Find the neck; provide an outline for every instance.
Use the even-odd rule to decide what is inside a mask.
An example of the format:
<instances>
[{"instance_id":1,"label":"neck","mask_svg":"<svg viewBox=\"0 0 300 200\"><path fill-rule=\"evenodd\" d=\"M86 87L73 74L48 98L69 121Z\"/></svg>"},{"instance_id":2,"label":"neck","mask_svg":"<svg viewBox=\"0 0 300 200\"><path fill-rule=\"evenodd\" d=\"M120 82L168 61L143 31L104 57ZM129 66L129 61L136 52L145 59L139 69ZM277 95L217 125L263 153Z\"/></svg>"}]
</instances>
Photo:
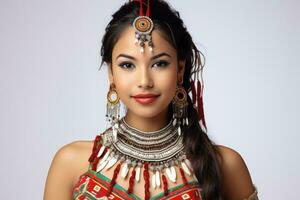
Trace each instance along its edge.
<instances>
[{"instance_id":1,"label":"neck","mask_svg":"<svg viewBox=\"0 0 300 200\"><path fill-rule=\"evenodd\" d=\"M156 131L161 129L166 126L169 122L170 121L170 117L168 115L168 106L165 110L156 116L152 117L142 117L137 115L133 113L128 110L124 118L126 123L132 127L133 127L141 131L147 132Z\"/></svg>"}]
</instances>

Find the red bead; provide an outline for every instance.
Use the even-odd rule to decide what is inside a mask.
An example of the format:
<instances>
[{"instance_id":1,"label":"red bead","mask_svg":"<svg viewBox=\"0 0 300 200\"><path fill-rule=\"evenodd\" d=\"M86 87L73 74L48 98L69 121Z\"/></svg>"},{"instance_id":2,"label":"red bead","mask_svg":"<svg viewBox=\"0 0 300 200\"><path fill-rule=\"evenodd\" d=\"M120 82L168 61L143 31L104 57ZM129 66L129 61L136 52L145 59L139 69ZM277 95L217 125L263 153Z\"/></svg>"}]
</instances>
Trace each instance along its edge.
<instances>
[{"instance_id":1,"label":"red bead","mask_svg":"<svg viewBox=\"0 0 300 200\"><path fill-rule=\"evenodd\" d=\"M92 166L92 170L95 171L97 170L97 166L100 159L101 158L97 157L96 158L93 162Z\"/></svg>"},{"instance_id":2,"label":"red bead","mask_svg":"<svg viewBox=\"0 0 300 200\"><path fill-rule=\"evenodd\" d=\"M203 103L203 96L200 94L202 93L201 89L202 85L201 87L201 83L198 79L197 84L197 105L198 109L199 119L200 120L202 119L204 127L207 128L206 125L204 114Z\"/></svg>"},{"instance_id":3,"label":"red bead","mask_svg":"<svg viewBox=\"0 0 300 200\"><path fill-rule=\"evenodd\" d=\"M109 196L113 188L116 183L116 179L119 172L120 170L121 164L120 162L114 170L113 177L110 183L109 187L107 191L106 196Z\"/></svg>"},{"instance_id":4,"label":"red bead","mask_svg":"<svg viewBox=\"0 0 300 200\"><path fill-rule=\"evenodd\" d=\"M94 156L96 157L94 161L93 160L93 164L92 168L95 172L97 168L97 166L99 161L107 151L107 148L105 148L102 155L99 157Z\"/></svg>"},{"instance_id":5,"label":"red bead","mask_svg":"<svg viewBox=\"0 0 300 200\"><path fill-rule=\"evenodd\" d=\"M196 102L196 95L195 84L193 80L190 81L190 82L192 94L192 101L194 105Z\"/></svg>"},{"instance_id":6,"label":"red bead","mask_svg":"<svg viewBox=\"0 0 300 200\"><path fill-rule=\"evenodd\" d=\"M98 142L101 140L101 136L99 135L97 135L94 141L92 152L92 153L89 158L88 160L89 162L93 162L95 158L98 153L99 150L102 145L100 143L98 146Z\"/></svg>"},{"instance_id":7,"label":"red bead","mask_svg":"<svg viewBox=\"0 0 300 200\"><path fill-rule=\"evenodd\" d=\"M150 192L149 190L150 186L149 173L148 169L148 165L147 161L144 165L144 172L143 170L145 185L144 184L145 194L145 200L149 200L150 198Z\"/></svg>"},{"instance_id":8,"label":"red bead","mask_svg":"<svg viewBox=\"0 0 300 200\"><path fill-rule=\"evenodd\" d=\"M132 171L131 176L129 180L129 187L127 191L129 194L132 193L134 184L135 176L136 174L135 167Z\"/></svg>"},{"instance_id":9,"label":"red bead","mask_svg":"<svg viewBox=\"0 0 300 200\"><path fill-rule=\"evenodd\" d=\"M168 194L168 189L167 180L164 174L162 174L162 180L163 184L164 194L166 197Z\"/></svg>"}]
</instances>

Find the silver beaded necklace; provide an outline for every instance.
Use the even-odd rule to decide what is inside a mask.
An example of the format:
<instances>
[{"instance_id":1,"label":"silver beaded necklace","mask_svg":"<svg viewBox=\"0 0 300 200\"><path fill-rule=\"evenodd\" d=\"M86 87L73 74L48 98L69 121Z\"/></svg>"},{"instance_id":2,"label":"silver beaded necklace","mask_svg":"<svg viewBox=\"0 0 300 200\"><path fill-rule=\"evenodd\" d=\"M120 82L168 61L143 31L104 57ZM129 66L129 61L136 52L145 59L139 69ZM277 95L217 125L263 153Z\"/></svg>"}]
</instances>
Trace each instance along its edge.
<instances>
[{"instance_id":1,"label":"silver beaded necklace","mask_svg":"<svg viewBox=\"0 0 300 200\"><path fill-rule=\"evenodd\" d=\"M98 157L102 157L97 167L97 173L104 169L108 169L114 166L119 160L122 164L121 169L121 177L125 179L130 169L134 167L136 172L134 180L139 181L141 176L141 168L146 161L149 165L149 169L152 171L151 184L154 189L161 186L161 175L164 174L170 181L175 182L177 178L175 166L182 168L185 173L190 176L192 175L192 167L190 162L186 157L183 142L183 138L182 134L178 134L178 128L174 126L171 121L164 127L161 129L156 131L148 132L141 131L127 124L123 116L119 121L118 125L114 131L117 131L117 141L112 129L108 129L105 134L102 135L103 140L103 144L98 153ZM105 147L107 149L104 154Z\"/></svg>"}]
</instances>

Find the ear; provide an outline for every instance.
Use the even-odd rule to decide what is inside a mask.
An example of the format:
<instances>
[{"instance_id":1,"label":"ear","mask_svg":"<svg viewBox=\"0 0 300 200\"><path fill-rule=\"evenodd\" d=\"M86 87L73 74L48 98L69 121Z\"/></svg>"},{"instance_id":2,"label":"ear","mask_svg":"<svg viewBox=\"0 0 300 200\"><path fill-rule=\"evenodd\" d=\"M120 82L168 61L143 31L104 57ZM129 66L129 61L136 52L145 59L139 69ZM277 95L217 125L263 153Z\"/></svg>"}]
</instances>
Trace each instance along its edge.
<instances>
[{"instance_id":1,"label":"ear","mask_svg":"<svg viewBox=\"0 0 300 200\"><path fill-rule=\"evenodd\" d=\"M178 80L180 83L181 79L183 82L183 78L185 70L185 60L180 60L178 63Z\"/></svg>"},{"instance_id":2,"label":"ear","mask_svg":"<svg viewBox=\"0 0 300 200\"><path fill-rule=\"evenodd\" d=\"M113 80L113 75L112 66L109 62L107 65L108 67L108 72L109 82L111 85L114 81Z\"/></svg>"}]
</instances>

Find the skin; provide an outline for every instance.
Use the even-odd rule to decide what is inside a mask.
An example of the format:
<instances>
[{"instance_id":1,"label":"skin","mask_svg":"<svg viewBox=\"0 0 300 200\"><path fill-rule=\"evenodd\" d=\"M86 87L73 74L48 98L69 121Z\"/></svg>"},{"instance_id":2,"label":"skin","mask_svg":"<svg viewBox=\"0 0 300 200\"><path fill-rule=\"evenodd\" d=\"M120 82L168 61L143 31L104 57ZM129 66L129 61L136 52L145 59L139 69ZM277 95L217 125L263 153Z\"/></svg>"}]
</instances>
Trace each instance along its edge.
<instances>
[{"instance_id":1,"label":"skin","mask_svg":"<svg viewBox=\"0 0 300 200\"><path fill-rule=\"evenodd\" d=\"M154 131L160 129L165 126L169 121L167 114L167 108L175 94L177 82L181 82L184 72L184 61L178 61L176 54L176 50L164 39L163 34L158 30L154 30L152 34L153 42L155 46L152 54L146 46L144 54L140 54L140 46L134 45L134 30L129 26L122 34L122 35L115 45L112 54L112 63L109 63L110 69L108 73L110 84L114 84L121 100L126 106L128 110L124 118L128 124L140 130L147 131ZM72 189L78 180L79 176L86 172L89 166L88 159L92 151L93 141L75 141L60 148L54 157L49 170L45 186L44 195L44 200L72 199ZM225 146L216 145L223 159L219 159L224 179L224 187L225 199L230 200L240 200L245 198L254 192L251 179L250 174L244 161L240 154L234 150ZM139 93L153 93L161 95L154 102L148 105L142 105L136 102L131 96ZM144 198L144 184L142 173L140 182L135 184L134 189L134 193L138 196ZM124 180L118 176L116 182L127 189L129 176ZM113 171L117 164L114 167L101 173L110 178L113 176ZM170 188L182 183L181 178L177 178L177 183L167 182ZM150 190L151 196L163 192L162 188L155 190L151 188ZM187 176L188 181L195 178L191 176ZM162 55L154 59L151 58L156 55ZM178 176L179 171L176 168Z\"/></svg>"},{"instance_id":2,"label":"skin","mask_svg":"<svg viewBox=\"0 0 300 200\"><path fill-rule=\"evenodd\" d=\"M128 109L125 119L128 124L140 130L147 131L155 131L165 126L168 122L167 111L169 103L171 102L175 94L178 80L182 80L184 69L184 61L178 61L176 51L163 37L159 31L153 31L152 35L154 44L160 44L155 46L152 54L147 46L144 53L140 53L140 49L139 45L132 45L134 42L134 29L130 27L124 31L121 38L116 44L113 50L112 57L112 62L109 69L109 79L110 83L114 83L121 100L122 100ZM152 104L146 105L142 105L136 102L132 96L141 93L152 93L161 95ZM158 58L152 59L153 55ZM128 59L127 55L133 57Z\"/></svg>"}]
</instances>

